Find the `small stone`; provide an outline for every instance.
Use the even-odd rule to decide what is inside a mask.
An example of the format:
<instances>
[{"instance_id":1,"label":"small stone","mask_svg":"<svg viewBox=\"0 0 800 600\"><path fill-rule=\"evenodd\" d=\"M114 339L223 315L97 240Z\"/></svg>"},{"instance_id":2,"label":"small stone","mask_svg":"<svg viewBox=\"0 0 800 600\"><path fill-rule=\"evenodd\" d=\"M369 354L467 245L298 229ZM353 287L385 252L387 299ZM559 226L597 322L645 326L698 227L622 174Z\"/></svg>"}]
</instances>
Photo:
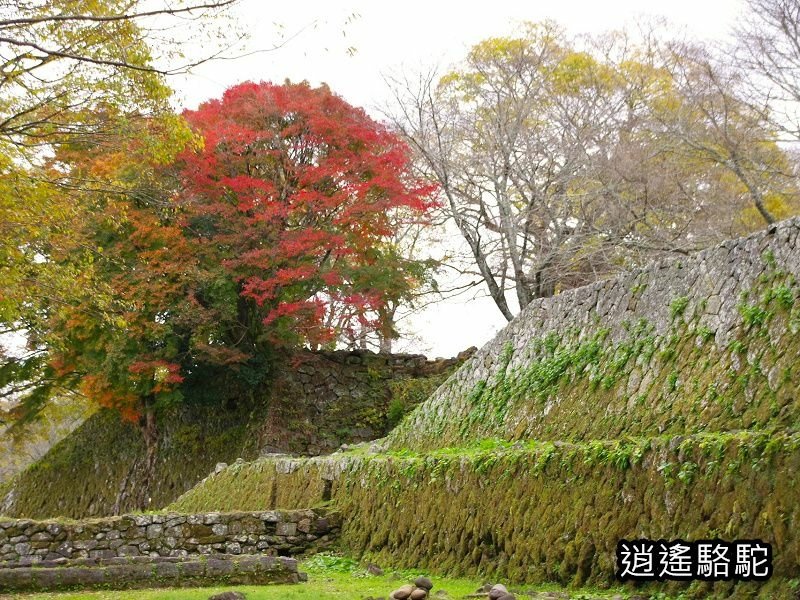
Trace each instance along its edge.
<instances>
[{"instance_id":1,"label":"small stone","mask_svg":"<svg viewBox=\"0 0 800 600\"><path fill-rule=\"evenodd\" d=\"M221 462L217 463L214 469L214 474L217 474L227 468L228 464L224 462Z\"/></svg>"},{"instance_id":2,"label":"small stone","mask_svg":"<svg viewBox=\"0 0 800 600\"><path fill-rule=\"evenodd\" d=\"M395 600L405 600L410 597L411 594L414 590L414 586L410 585L404 585L391 593L391 597Z\"/></svg>"},{"instance_id":3,"label":"small stone","mask_svg":"<svg viewBox=\"0 0 800 600\"><path fill-rule=\"evenodd\" d=\"M496 584L490 588L489 593L489 600L498 600L508 594L507 588L502 584Z\"/></svg>"},{"instance_id":4,"label":"small stone","mask_svg":"<svg viewBox=\"0 0 800 600\"><path fill-rule=\"evenodd\" d=\"M210 600L245 600L246 596L244 593L236 591L229 591L214 595L208 598Z\"/></svg>"},{"instance_id":5,"label":"small stone","mask_svg":"<svg viewBox=\"0 0 800 600\"><path fill-rule=\"evenodd\" d=\"M416 579L414 583L418 588L422 588L429 591L433 588L433 582L427 577L421 576Z\"/></svg>"},{"instance_id":6,"label":"small stone","mask_svg":"<svg viewBox=\"0 0 800 600\"><path fill-rule=\"evenodd\" d=\"M423 588L415 588L411 593L409 597L410 600L425 600L428 594L427 590Z\"/></svg>"}]
</instances>

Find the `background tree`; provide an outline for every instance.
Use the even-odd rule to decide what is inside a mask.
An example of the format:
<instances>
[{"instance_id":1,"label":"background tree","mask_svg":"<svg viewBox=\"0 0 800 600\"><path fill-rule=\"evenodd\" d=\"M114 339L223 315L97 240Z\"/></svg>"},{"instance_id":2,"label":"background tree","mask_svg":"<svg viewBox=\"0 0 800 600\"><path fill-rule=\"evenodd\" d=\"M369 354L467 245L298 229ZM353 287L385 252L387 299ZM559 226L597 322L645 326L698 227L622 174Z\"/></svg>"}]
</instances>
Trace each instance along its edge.
<instances>
[{"instance_id":1,"label":"background tree","mask_svg":"<svg viewBox=\"0 0 800 600\"><path fill-rule=\"evenodd\" d=\"M752 208L762 224L775 218L771 211L781 204L780 215L788 214L796 192L791 180L785 177L789 158L775 143L766 118L742 100L740 83L722 72L694 48L662 40L650 31L638 41L622 33L571 41L554 23L526 25L518 37L488 39L474 47L462 65L441 77L431 73L414 81L394 80L396 107L393 122L415 148L420 165L441 187L449 215L461 233L472 256L466 271L478 274L501 313L508 319L533 300L636 265L664 253L687 253L760 225L746 212Z\"/></svg>"},{"instance_id":2,"label":"background tree","mask_svg":"<svg viewBox=\"0 0 800 600\"><path fill-rule=\"evenodd\" d=\"M789 139L800 140L800 2L796 0L747 0L747 10L735 32L736 43L732 53L733 62L750 80L749 96L761 106L770 108L774 126Z\"/></svg>"},{"instance_id":3,"label":"background tree","mask_svg":"<svg viewBox=\"0 0 800 600\"><path fill-rule=\"evenodd\" d=\"M716 170L721 178L731 178L731 190L737 198L732 204L753 229L759 228L795 213L798 207L798 189L791 156L780 146L777 132L773 126L774 116L768 105L755 105L740 71L725 65L707 49L696 45L682 44L669 48L672 77L680 101L670 111L662 111L659 117L664 128L664 134L675 139L676 150L690 160L700 161L712 173ZM725 206L725 197L716 198L718 204Z\"/></svg>"}]
</instances>

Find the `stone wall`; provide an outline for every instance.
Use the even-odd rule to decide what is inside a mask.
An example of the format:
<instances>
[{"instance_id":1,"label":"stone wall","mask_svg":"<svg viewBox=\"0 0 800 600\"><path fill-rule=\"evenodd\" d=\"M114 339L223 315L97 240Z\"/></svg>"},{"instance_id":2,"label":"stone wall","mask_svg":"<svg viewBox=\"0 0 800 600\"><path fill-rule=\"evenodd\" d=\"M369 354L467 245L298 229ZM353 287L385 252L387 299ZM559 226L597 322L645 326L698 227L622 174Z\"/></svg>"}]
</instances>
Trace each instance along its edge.
<instances>
[{"instance_id":1,"label":"stone wall","mask_svg":"<svg viewBox=\"0 0 800 600\"><path fill-rule=\"evenodd\" d=\"M77 589L83 591L91 590L128 589L170 587L207 587L224 585L250 585L291 584L307 580L306 574L298 571L296 559L283 557L216 555L212 557L127 557L104 559L60 559L36 563L7 565L0 569L0 594L11 592L44 592Z\"/></svg>"},{"instance_id":2,"label":"stone wall","mask_svg":"<svg viewBox=\"0 0 800 600\"><path fill-rule=\"evenodd\" d=\"M785 221L746 238L731 240L693 256L661 260L641 269L549 298L536 300L467 362L387 437L386 448L420 450L462 445L480 438L571 440L607 439L625 435L656 435L746 429L783 429L800 423L800 367L800 218Z\"/></svg>"},{"instance_id":3,"label":"stone wall","mask_svg":"<svg viewBox=\"0 0 800 600\"><path fill-rule=\"evenodd\" d=\"M409 411L466 358L430 360L421 355L377 354L370 352L303 352L282 357L277 361L270 384L252 396L224 406L218 401L205 404L188 397L186 406L160 417L157 455L153 473L145 473L145 441L136 427L113 412L102 410L50 450L46 456L0 488L0 514L21 518L84 518L164 507L205 477L219 463L233 463L239 458L250 460L267 453L288 453L310 455L331 452L344 445L382 437L391 426L390 413L399 391L403 393L402 408Z\"/></svg>"},{"instance_id":4,"label":"stone wall","mask_svg":"<svg viewBox=\"0 0 800 600\"><path fill-rule=\"evenodd\" d=\"M282 370L270 390L267 410L254 434L254 441L261 453L287 453L303 455L317 455L333 452L342 445L374 440L383 436L388 432L387 412L393 396L393 384L399 381L425 381L432 379L438 383L472 353L470 352L448 359L428 360L424 355L396 354L378 354L366 351L298 353L281 365Z\"/></svg>"},{"instance_id":5,"label":"stone wall","mask_svg":"<svg viewBox=\"0 0 800 600\"><path fill-rule=\"evenodd\" d=\"M800 358L800 219L793 219L743 239L732 240L694 256L661 261L640 270L532 303L383 440L355 451L311 458L270 458L222 470L176 500L173 510L292 508L328 500L344 515L340 543L352 553L389 564L518 581L608 585L614 582L616 543L621 539L760 539L772 545L775 571L769 582L693 582L685 597L794 599L800 572ZM676 592L687 584L674 582L658 591Z\"/></svg>"},{"instance_id":6,"label":"stone wall","mask_svg":"<svg viewBox=\"0 0 800 600\"><path fill-rule=\"evenodd\" d=\"M335 518L314 510L274 511L189 514L137 514L81 521L38 521L14 519L0 521L0 568L14 562L26 564L63 559L108 559L116 557L184 557L192 555L237 554L257 554L290 556L329 546L337 535L339 526Z\"/></svg>"},{"instance_id":7,"label":"stone wall","mask_svg":"<svg viewBox=\"0 0 800 600\"><path fill-rule=\"evenodd\" d=\"M504 443L458 452L448 449L431 453L339 454L310 458L267 458L216 473L176 502L176 510L202 510L212 506L228 510L275 506L286 508L314 505L328 498L343 517L339 546L354 556L365 556L379 565L496 579L517 583L558 582L563 584L608 586L615 584L616 543L621 539L760 539L772 544L774 575L769 582L698 584L686 598L723 598L797 600L790 583L800 576L800 433L743 432L599 441L580 443L550 442ZM248 489L277 489L275 494L248 494ZM677 596L681 584L675 584L671 595Z\"/></svg>"}]
</instances>

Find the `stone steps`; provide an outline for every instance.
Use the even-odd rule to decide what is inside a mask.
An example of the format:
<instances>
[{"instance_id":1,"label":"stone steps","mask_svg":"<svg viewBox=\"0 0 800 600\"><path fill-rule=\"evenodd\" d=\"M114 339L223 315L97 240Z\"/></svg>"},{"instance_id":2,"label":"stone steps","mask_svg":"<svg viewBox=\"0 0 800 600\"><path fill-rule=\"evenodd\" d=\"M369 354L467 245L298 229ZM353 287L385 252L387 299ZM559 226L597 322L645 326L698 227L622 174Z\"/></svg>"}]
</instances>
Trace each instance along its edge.
<instances>
[{"instance_id":1,"label":"stone steps","mask_svg":"<svg viewBox=\"0 0 800 600\"><path fill-rule=\"evenodd\" d=\"M47 560L31 564L17 562L5 563L0 567L0 593L37 592L77 589L85 590L98 589L127 589L169 587L199 587L223 584L239 585L291 584L306 580L306 575L298 571L298 564L295 559L275 556L217 554L212 556L172 557L127 557Z\"/></svg>"}]
</instances>

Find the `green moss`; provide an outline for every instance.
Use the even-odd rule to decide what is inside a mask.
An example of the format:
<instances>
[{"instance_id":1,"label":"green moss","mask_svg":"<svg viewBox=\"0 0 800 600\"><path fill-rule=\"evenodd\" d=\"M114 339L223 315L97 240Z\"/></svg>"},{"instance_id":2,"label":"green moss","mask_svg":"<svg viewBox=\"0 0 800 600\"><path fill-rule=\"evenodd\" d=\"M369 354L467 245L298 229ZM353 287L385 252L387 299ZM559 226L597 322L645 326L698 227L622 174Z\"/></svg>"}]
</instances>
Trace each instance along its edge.
<instances>
[{"instance_id":1,"label":"green moss","mask_svg":"<svg viewBox=\"0 0 800 600\"><path fill-rule=\"evenodd\" d=\"M670 315L673 320L683 315L689 303L689 298L686 296L680 296L673 299L670 304Z\"/></svg>"},{"instance_id":2,"label":"green moss","mask_svg":"<svg viewBox=\"0 0 800 600\"><path fill-rule=\"evenodd\" d=\"M388 427L393 428L401 421L404 416L419 404L428 398L446 379L449 373L429 377L409 378L400 378L391 380L388 384L391 396L387 411Z\"/></svg>"},{"instance_id":3,"label":"green moss","mask_svg":"<svg viewBox=\"0 0 800 600\"><path fill-rule=\"evenodd\" d=\"M795 292L791 286L784 284L780 285L769 289L765 294L763 300L766 305L775 302L781 309L789 311L793 307L795 300Z\"/></svg>"},{"instance_id":4,"label":"green moss","mask_svg":"<svg viewBox=\"0 0 800 600\"><path fill-rule=\"evenodd\" d=\"M770 312L761 306L757 305L743 303L739 305L739 311L746 327L750 328L760 326L767 322L771 314Z\"/></svg>"},{"instance_id":5,"label":"green moss","mask_svg":"<svg viewBox=\"0 0 800 600\"><path fill-rule=\"evenodd\" d=\"M212 471L217 463L256 458L264 446L299 453L332 451L342 444L373 439L385 434L389 428L387 410L391 398L402 404L402 412L407 412L426 397L446 378L446 373L428 378L394 378L392 369L384 357L366 355L362 364L338 363L312 356L316 375L322 377L332 369L359 392L323 404L324 411L320 417L317 395L309 393L293 374L289 357L284 368L288 375L279 377L255 399L226 408L214 404L198 403L161 415L159 419L159 443L155 468L151 474L143 470L145 451L143 437L135 425L121 421L114 413L103 411L93 416L40 460L7 484L3 496L11 498L7 510L10 516L42 518L56 516L81 517L110 514L115 507L122 512L145 508L159 508L173 501ZM139 498L150 498L150 503L142 508Z\"/></svg>"},{"instance_id":6,"label":"green moss","mask_svg":"<svg viewBox=\"0 0 800 600\"><path fill-rule=\"evenodd\" d=\"M485 441L465 447L450 447L422 453L401 450L375 455L350 453L302 460L264 460L228 468L183 497L172 509L203 510L225 503L225 510L271 508L266 494L252 494L254 477L262 487L281 490L274 505L284 509L307 506L322 498L325 478L333 476L331 505L344 517L341 543L352 555L369 557L377 563L440 569L446 573L506 579L517 582L559 581L564 584L612 584L615 541L623 537L699 539L719 535L727 539L760 537L774 544L776 581L793 574L793 558L800 549L800 535L790 524L800 517L800 488L796 479L800 466L800 434L774 434L755 430L730 433L706 433L678 438L663 436L577 443Z\"/></svg>"},{"instance_id":7,"label":"green moss","mask_svg":"<svg viewBox=\"0 0 800 600\"><path fill-rule=\"evenodd\" d=\"M589 440L624 435L676 434L760 427L779 429L800 421L800 406L792 400L799 384L787 376L767 378L776 368L782 375L800 353L799 336L786 336L796 305L789 311L779 308L787 295L773 280L749 290L748 298L768 298L769 309L761 302L740 304L741 321L726 335L730 340L726 347L710 343L717 333L706 325L677 319L659 335L646 319L621 324L612 338L609 329L593 324L582 329L552 333L533 339L524 351L525 360L514 360L515 368L507 368L506 346L494 360L491 377L459 392L456 387L436 393L388 436L390 447L430 450L442 445L460 445L471 439L496 438L511 440ZM680 297L676 307L689 307Z\"/></svg>"}]
</instances>

